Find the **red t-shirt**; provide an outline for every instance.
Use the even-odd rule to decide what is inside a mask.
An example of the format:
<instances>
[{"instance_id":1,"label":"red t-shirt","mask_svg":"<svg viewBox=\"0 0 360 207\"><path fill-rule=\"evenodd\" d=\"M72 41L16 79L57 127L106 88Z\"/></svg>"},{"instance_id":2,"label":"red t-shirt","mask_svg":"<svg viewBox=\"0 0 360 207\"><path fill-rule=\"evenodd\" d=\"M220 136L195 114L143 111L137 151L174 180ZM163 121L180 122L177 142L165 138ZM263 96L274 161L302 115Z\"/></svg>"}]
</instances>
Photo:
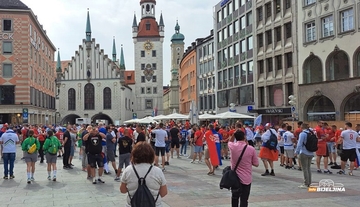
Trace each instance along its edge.
<instances>
[{"instance_id":1,"label":"red t-shirt","mask_svg":"<svg viewBox=\"0 0 360 207\"><path fill-rule=\"evenodd\" d=\"M42 142L45 141L45 137L46 138L42 133L46 132L45 131L41 131L41 134L38 135L38 140Z\"/></svg>"},{"instance_id":2,"label":"red t-shirt","mask_svg":"<svg viewBox=\"0 0 360 207\"><path fill-rule=\"evenodd\" d=\"M229 137L233 136L235 132L235 129L231 129L228 133Z\"/></svg>"},{"instance_id":3,"label":"red t-shirt","mask_svg":"<svg viewBox=\"0 0 360 207\"><path fill-rule=\"evenodd\" d=\"M336 130L335 135L335 142L338 143L340 136L342 131L340 130Z\"/></svg>"},{"instance_id":4,"label":"red t-shirt","mask_svg":"<svg viewBox=\"0 0 360 207\"><path fill-rule=\"evenodd\" d=\"M202 142L203 134L201 131L202 130L199 130L195 132L194 137L197 138L195 142L195 145L198 146L203 146L203 140Z\"/></svg>"},{"instance_id":5,"label":"red t-shirt","mask_svg":"<svg viewBox=\"0 0 360 207\"><path fill-rule=\"evenodd\" d=\"M326 132L324 133L328 135L328 136L326 140L328 142L335 142L335 140L330 141L332 140L331 139L335 137L335 132L330 128L328 128L324 130Z\"/></svg>"},{"instance_id":6,"label":"red t-shirt","mask_svg":"<svg viewBox=\"0 0 360 207\"><path fill-rule=\"evenodd\" d=\"M300 134L302 131L302 129L301 128L297 128L294 133L295 138L298 139Z\"/></svg>"},{"instance_id":7,"label":"red t-shirt","mask_svg":"<svg viewBox=\"0 0 360 207\"><path fill-rule=\"evenodd\" d=\"M228 142L229 134L230 133L226 130L222 130L221 136L222 134L223 140L224 142Z\"/></svg>"},{"instance_id":8,"label":"red t-shirt","mask_svg":"<svg viewBox=\"0 0 360 207\"><path fill-rule=\"evenodd\" d=\"M323 128L319 126L318 125L315 129L318 140L319 138L319 143L325 142L327 142L323 140L324 136L325 136L325 132Z\"/></svg>"},{"instance_id":9,"label":"red t-shirt","mask_svg":"<svg viewBox=\"0 0 360 207\"><path fill-rule=\"evenodd\" d=\"M63 140L63 134L64 134L60 129L55 135L58 139L61 143Z\"/></svg>"}]
</instances>

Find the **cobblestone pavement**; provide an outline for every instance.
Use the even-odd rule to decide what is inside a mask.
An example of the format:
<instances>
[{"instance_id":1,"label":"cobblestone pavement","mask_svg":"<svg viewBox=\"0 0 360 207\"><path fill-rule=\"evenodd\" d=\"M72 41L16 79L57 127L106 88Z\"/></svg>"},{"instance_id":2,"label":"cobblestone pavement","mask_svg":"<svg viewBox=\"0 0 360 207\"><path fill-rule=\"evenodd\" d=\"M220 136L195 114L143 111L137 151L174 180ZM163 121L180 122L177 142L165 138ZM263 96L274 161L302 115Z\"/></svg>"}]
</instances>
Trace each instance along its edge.
<instances>
[{"instance_id":1,"label":"cobblestone pavement","mask_svg":"<svg viewBox=\"0 0 360 207\"><path fill-rule=\"evenodd\" d=\"M57 182L47 180L46 164L36 163L35 182L31 184L26 184L26 167L24 162L20 159L22 154L19 147L14 171L15 179L9 180L0 179L0 206L7 206L11 207L24 206L30 207L34 206L74 206L78 207L85 206L124 206L126 195L119 192L119 183L114 181L113 175L104 175L105 184L98 184L94 185L86 178L87 174L81 171L81 164L76 151L73 163L75 166L73 170L62 170L62 160L58 160ZM335 169L333 175L322 174L316 173L315 165L312 165L313 177L313 182L318 182L323 179L331 179L336 183L342 183L347 191L339 192L310 193L305 189L300 189L296 187L302 183L302 172L295 170L288 170L279 166L279 162L275 162L275 177L270 176L264 177L259 175L265 171L261 163L258 168L254 168L249 207L303 206L333 207L348 206L354 207L360 204L360 170L354 171L354 176L342 175L337 175ZM165 174L167 180L168 194L163 200L163 207L230 207L230 192L226 190L220 190L218 186L221 176L221 170L216 171L216 176L207 176L208 169L204 163L191 164L189 159L182 157L182 159L172 159ZM228 159L221 168L229 164ZM0 167L2 172L3 168L1 163Z\"/></svg>"}]
</instances>

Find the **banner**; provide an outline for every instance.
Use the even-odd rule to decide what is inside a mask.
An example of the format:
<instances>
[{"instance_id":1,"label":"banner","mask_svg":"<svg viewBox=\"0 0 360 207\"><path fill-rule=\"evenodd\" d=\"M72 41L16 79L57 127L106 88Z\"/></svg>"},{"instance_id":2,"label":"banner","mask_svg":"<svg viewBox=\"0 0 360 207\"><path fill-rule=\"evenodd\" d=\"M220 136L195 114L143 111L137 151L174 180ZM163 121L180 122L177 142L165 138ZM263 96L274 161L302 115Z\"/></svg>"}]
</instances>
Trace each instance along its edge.
<instances>
[{"instance_id":1,"label":"banner","mask_svg":"<svg viewBox=\"0 0 360 207\"><path fill-rule=\"evenodd\" d=\"M28 108L23 108L22 111L22 115L23 123L28 123Z\"/></svg>"},{"instance_id":2,"label":"banner","mask_svg":"<svg viewBox=\"0 0 360 207\"><path fill-rule=\"evenodd\" d=\"M254 121L254 127L259 126L261 125L262 121L262 114L261 114L257 116Z\"/></svg>"}]
</instances>

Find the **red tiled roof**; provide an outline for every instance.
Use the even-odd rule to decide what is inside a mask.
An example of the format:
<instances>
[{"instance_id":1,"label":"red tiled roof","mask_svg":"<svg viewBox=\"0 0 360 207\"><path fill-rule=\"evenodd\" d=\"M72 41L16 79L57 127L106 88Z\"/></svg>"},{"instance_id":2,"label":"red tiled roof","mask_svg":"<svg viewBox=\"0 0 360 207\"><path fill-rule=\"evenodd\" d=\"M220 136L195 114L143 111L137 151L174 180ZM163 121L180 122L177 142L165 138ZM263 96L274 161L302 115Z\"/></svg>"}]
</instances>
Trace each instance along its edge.
<instances>
[{"instance_id":1,"label":"red tiled roof","mask_svg":"<svg viewBox=\"0 0 360 207\"><path fill-rule=\"evenodd\" d=\"M159 31L158 25L155 19L151 18L145 18L140 21L138 33L137 37L158 37L160 36ZM146 24L150 24L150 30L146 30Z\"/></svg>"},{"instance_id":2,"label":"red tiled roof","mask_svg":"<svg viewBox=\"0 0 360 207\"><path fill-rule=\"evenodd\" d=\"M126 85L130 85L135 84L135 72L134 70L130 71L126 71L125 69L124 73L125 79L125 83ZM129 76L129 80L128 78Z\"/></svg>"}]
</instances>

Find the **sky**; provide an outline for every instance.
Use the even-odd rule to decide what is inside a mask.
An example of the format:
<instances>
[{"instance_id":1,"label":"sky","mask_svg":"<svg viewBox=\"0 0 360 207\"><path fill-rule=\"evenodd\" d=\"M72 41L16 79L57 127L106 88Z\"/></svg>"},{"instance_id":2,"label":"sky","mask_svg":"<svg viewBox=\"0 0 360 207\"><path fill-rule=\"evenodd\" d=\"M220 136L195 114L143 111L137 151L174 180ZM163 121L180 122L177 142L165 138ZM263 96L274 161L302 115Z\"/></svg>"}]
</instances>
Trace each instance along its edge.
<instances>
[{"instance_id":1,"label":"sky","mask_svg":"<svg viewBox=\"0 0 360 207\"><path fill-rule=\"evenodd\" d=\"M117 52L117 58L120 59L120 49L123 44L126 68L126 70L134 70L134 46L132 38L132 26L134 11L139 22L141 17L139 0L23 0L21 1L31 8L46 31L50 39L56 47L60 49L61 60L70 60L75 53L85 36L86 20L87 9L89 7L92 33L92 38L96 38L96 42L111 58L113 37L115 37ZM159 23L160 15L162 11L165 27L165 37L163 45L164 63L164 85L169 85L171 74L171 50L170 52L171 37L175 32L176 19L179 21L180 29L180 33L185 34L185 49L198 38L209 36L210 31L213 27L213 7L221 0L157 0L156 9L156 17Z\"/></svg>"}]
</instances>

